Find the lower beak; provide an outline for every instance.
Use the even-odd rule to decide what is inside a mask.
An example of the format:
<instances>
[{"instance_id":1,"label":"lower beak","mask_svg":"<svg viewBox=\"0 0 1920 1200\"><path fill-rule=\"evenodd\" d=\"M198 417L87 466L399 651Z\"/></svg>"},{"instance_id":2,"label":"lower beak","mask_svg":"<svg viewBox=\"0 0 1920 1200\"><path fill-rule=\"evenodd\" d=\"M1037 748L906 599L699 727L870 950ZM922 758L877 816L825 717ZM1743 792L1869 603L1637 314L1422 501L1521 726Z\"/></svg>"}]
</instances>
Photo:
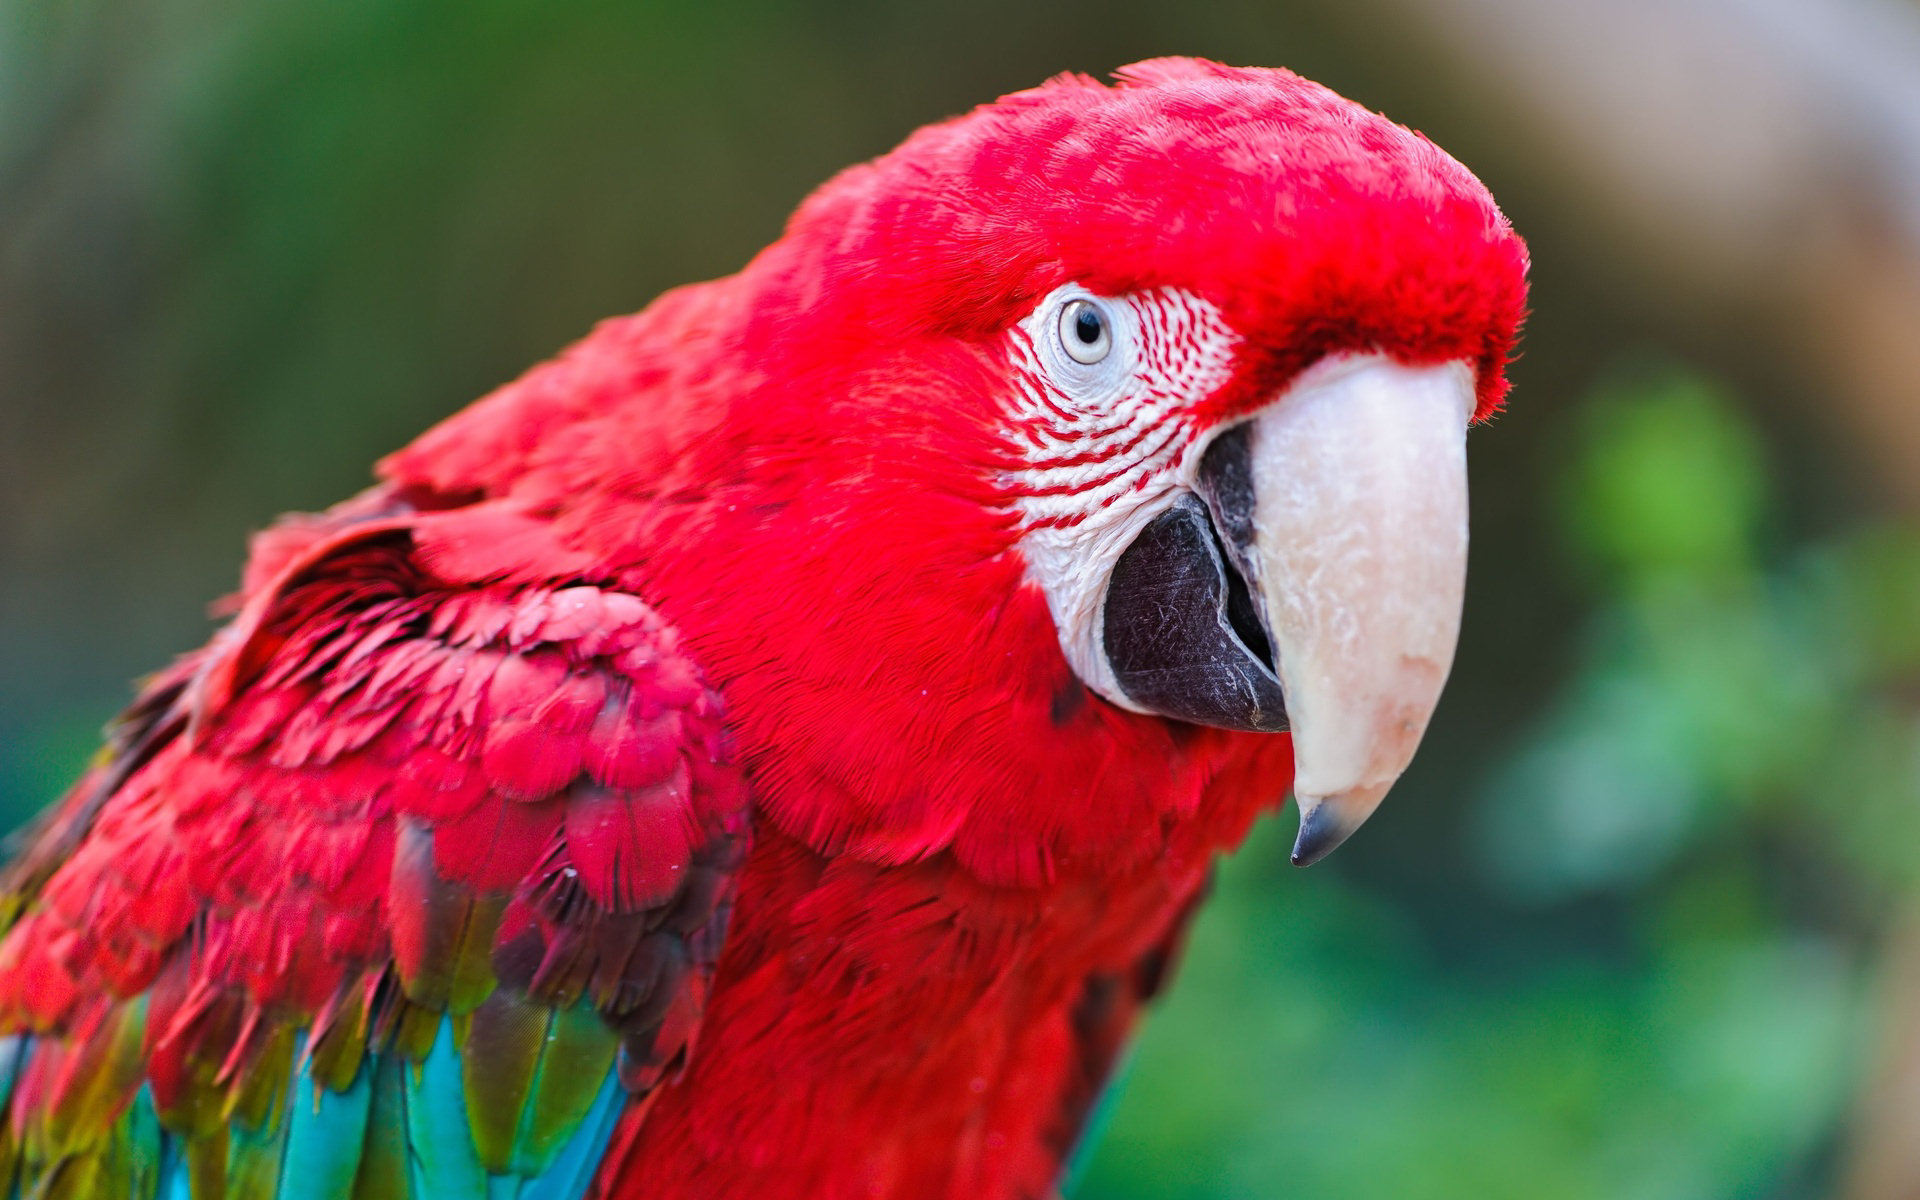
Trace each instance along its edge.
<instances>
[{"instance_id":1,"label":"lower beak","mask_svg":"<svg viewBox=\"0 0 1920 1200\"><path fill-rule=\"evenodd\" d=\"M1328 360L1307 371L1271 406L1217 437L1201 460L1197 491L1205 506L1185 500L1151 524L1116 566L1106 603L1106 647L1118 681L1138 707L1231 729L1292 730L1300 827L1291 860L1305 866L1328 854L1364 822L1408 764L1426 728L1454 658L1463 600L1467 543L1465 434L1474 399L1473 376L1461 362L1411 368L1372 356ZM1134 608L1155 613L1158 631L1144 636L1129 614ZM1195 614L1181 628L1167 613Z\"/></svg>"}]
</instances>

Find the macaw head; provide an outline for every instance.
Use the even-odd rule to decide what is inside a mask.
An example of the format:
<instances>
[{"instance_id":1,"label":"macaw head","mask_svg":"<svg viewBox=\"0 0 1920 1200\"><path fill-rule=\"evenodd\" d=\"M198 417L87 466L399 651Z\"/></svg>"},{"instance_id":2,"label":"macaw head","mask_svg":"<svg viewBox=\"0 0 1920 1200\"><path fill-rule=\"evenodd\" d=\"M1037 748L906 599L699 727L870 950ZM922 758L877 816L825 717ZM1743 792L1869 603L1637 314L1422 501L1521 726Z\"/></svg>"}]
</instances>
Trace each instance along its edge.
<instances>
[{"instance_id":1,"label":"macaw head","mask_svg":"<svg viewBox=\"0 0 1920 1200\"><path fill-rule=\"evenodd\" d=\"M1116 707L1210 726L1292 734L1301 825L1294 860L1310 863L1338 844L1370 814L1413 755L1449 672L1459 627L1467 552L1466 427L1496 409L1524 303L1526 252L1482 184L1429 141L1290 73L1168 58L1121 69L1118 88L1067 76L918 134L891 156L843 175L798 214L794 230L832 229L820 276L843 281L835 302L873 327L901 323L997 341L1009 368L992 414L1007 464L1001 476L1030 583L1043 593L1065 658L1084 685Z\"/></svg>"},{"instance_id":2,"label":"macaw head","mask_svg":"<svg viewBox=\"0 0 1920 1200\"><path fill-rule=\"evenodd\" d=\"M723 289L687 291L576 350L573 370L606 376L598 391L627 397L594 434L549 439L565 476L652 506L582 505L581 538L632 547L641 590L692 635L750 732L768 747L757 772L774 815L809 836L905 859L966 836L954 791L960 759L999 788L1061 811L994 816L994 827L1055 831L1097 798L1078 794L1187 746L1168 726L1233 731L1210 746L1290 731L1301 823L1294 861L1313 862L1359 826L1410 761L1449 672L1459 626L1467 548L1466 429L1498 407L1525 298L1526 251L1479 181L1429 141L1290 73L1165 58L1122 69L1115 87L1068 75L919 132L890 154L842 173L802 204L783 237ZM1036 654L1064 666L1102 705L1078 744ZM430 439L396 461L447 487L471 487ZM593 409L582 383L534 384L515 403ZM504 457L499 441L467 440L462 454L483 473ZM1111 744L1131 737L1135 757L1120 765Z\"/></svg>"}]
</instances>

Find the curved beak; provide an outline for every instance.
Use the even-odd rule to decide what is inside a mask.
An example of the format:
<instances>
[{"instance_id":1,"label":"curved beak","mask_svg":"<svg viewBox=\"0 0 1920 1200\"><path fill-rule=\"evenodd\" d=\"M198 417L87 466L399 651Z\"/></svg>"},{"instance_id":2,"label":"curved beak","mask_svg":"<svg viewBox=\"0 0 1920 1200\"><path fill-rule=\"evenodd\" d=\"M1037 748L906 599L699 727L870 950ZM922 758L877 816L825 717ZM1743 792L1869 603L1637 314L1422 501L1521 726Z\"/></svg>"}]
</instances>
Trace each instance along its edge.
<instances>
[{"instance_id":1,"label":"curved beak","mask_svg":"<svg viewBox=\"0 0 1920 1200\"><path fill-rule=\"evenodd\" d=\"M1292 857L1297 866L1316 862L1359 828L1408 764L1430 720L1452 663L1461 617L1467 549L1466 430L1474 402L1474 375L1463 362L1411 368L1374 355L1328 359L1310 369L1264 410L1215 436L1199 458L1191 488L1141 528L1111 569L1102 606L1101 645L1110 679L1127 708L1202 724L1258 732L1292 731L1300 827Z\"/></svg>"},{"instance_id":2,"label":"curved beak","mask_svg":"<svg viewBox=\"0 0 1920 1200\"><path fill-rule=\"evenodd\" d=\"M1408 764L1428 724L1453 661L1461 617L1469 532L1464 440L1474 401L1473 373L1461 362L1411 368L1372 356L1327 360L1303 375L1277 402L1218 439L1201 463L1201 487L1227 555L1245 577L1267 634L1294 741L1296 798L1302 817L1291 861L1307 866L1335 848L1364 822Z\"/></svg>"}]
</instances>

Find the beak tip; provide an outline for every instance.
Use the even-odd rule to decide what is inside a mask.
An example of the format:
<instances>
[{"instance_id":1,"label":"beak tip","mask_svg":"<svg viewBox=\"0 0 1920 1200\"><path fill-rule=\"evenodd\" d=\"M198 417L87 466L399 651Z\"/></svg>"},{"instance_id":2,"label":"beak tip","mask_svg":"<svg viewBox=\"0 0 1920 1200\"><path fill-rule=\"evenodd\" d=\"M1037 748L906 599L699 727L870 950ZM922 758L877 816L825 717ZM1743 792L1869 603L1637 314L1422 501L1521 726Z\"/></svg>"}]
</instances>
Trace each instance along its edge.
<instances>
[{"instance_id":1,"label":"beak tip","mask_svg":"<svg viewBox=\"0 0 1920 1200\"><path fill-rule=\"evenodd\" d=\"M1290 856L1293 866L1311 866L1335 850L1355 829L1338 819L1329 804L1322 804L1300 816L1300 833L1294 837L1294 851Z\"/></svg>"},{"instance_id":2,"label":"beak tip","mask_svg":"<svg viewBox=\"0 0 1920 1200\"><path fill-rule=\"evenodd\" d=\"M1326 797L1295 797L1301 813L1300 825L1290 857L1293 866L1306 867L1315 864L1341 845L1363 824L1377 806L1388 787L1382 785Z\"/></svg>"}]
</instances>

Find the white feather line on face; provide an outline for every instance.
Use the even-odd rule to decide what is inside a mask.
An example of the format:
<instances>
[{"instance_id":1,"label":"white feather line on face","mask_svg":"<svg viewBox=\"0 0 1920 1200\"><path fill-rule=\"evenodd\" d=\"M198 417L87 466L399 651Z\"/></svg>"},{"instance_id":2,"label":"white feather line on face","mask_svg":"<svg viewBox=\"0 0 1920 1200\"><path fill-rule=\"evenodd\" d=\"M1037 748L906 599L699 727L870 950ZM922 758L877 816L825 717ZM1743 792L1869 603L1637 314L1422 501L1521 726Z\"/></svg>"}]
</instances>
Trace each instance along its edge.
<instances>
[{"instance_id":1,"label":"white feather line on face","mask_svg":"<svg viewBox=\"0 0 1920 1200\"><path fill-rule=\"evenodd\" d=\"M1024 449L1028 465L1008 478L1026 527L1021 540L1028 576L1045 594L1067 660L1081 681L1108 701L1139 712L1118 687L1101 645L1100 620L1106 587L1114 564L1144 526L1192 487L1204 442L1182 414L1228 381L1239 340L1211 303L1176 288L1100 300L1112 323L1113 347L1107 360L1092 368L1073 362L1059 342L1059 313L1074 299L1093 298L1087 290L1071 283L1047 295L1012 335L1017 396L1008 438Z\"/></svg>"}]
</instances>

